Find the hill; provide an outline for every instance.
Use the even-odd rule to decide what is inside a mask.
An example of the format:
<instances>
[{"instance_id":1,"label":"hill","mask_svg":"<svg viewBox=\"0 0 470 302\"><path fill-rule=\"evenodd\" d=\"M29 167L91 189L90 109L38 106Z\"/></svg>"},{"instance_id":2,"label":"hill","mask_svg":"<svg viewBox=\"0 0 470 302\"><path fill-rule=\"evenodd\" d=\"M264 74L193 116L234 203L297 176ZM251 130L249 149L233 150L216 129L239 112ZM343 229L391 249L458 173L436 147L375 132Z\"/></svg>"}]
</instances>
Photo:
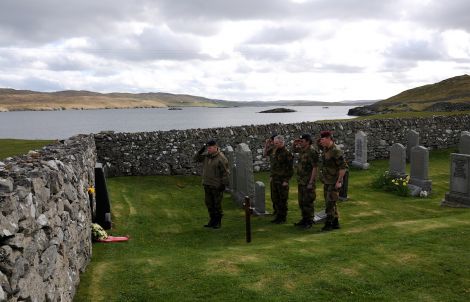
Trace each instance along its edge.
<instances>
[{"instance_id":1,"label":"hill","mask_svg":"<svg viewBox=\"0 0 470 302\"><path fill-rule=\"evenodd\" d=\"M81 91L72 90L53 92L39 92L27 90L3 89L0 88L0 111L43 110L91 109L114 109L137 108L188 107L221 107L254 106L258 107L271 106L344 106L371 104L374 101L356 101L334 102L306 101L276 101L266 102L262 101L244 102L231 101L211 99L203 97L181 94L161 93L141 93L137 94L129 93L102 93L80 90Z\"/></svg>"},{"instance_id":2,"label":"hill","mask_svg":"<svg viewBox=\"0 0 470 302\"><path fill-rule=\"evenodd\" d=\"M431 84L407 90L389 98L370 105L351 109L348 115L366 115L386 113L416 111L444 112L470 110L470 75L463 75L450 78L434 84Z\"/></svg>"}]
</instances>

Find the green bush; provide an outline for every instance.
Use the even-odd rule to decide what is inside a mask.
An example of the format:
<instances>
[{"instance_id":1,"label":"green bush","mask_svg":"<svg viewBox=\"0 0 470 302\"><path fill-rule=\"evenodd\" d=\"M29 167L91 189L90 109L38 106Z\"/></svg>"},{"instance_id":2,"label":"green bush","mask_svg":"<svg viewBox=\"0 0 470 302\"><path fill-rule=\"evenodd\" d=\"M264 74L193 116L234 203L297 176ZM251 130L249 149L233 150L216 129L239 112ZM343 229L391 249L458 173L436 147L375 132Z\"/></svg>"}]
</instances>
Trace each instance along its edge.
<instances>
[{"instance_id":1,"label":"green bush","mask_svg":"<svg viewBox=\"0 0 470 302\"><path fill-rule=\"evenodd\" d=\"M409 176L405 177L395 177L388 172L390 171L385 171L374 178L372 183L372 187L376 189L380 189L385 191L394 193L400 196L409 196L410 194L408 187Z\"/></svg>"}]
</instances>

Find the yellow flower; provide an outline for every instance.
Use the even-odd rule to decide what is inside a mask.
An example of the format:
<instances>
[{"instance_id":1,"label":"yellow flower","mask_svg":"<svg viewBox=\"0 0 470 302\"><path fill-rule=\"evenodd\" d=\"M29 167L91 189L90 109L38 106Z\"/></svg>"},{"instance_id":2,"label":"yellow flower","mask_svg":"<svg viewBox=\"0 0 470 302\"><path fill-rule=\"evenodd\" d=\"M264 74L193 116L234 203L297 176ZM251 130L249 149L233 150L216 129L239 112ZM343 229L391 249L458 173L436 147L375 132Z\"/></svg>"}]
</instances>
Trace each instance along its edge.
<instances>
[{"instance_id":1,"label":"yellow flower","mask_svg":"<svg viewBox=\"0 0 470 302\"><path fill-rule=\"evenodd\" d=\"M87 192L93 194L95 193L95 189L92 185L90 188L88 188Z\"/></svg>"}]
</instances>

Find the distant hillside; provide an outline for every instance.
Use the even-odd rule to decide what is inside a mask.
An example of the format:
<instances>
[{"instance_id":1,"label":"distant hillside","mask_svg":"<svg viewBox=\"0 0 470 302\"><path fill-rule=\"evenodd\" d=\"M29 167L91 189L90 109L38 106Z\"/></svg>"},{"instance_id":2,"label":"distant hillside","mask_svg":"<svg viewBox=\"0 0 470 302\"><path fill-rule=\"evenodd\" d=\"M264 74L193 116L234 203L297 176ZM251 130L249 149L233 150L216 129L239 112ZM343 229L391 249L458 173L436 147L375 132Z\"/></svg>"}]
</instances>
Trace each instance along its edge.
<instances>
[{"instance_id":1,"label":"distant hillside","mask_svg":"<svg viewBox=\"0 0 470 302\"><path fill-rule=\"evenodd\" d=\"M470 110L470 75L463 75L450 78L437 83L423 86L407 90L387 99L378 102L368 106L354 108L350 110L349 115L366 115L397 112L412 111L448 111L446 112Z\"/></svg>"},{"instance_id":2,"label":"distant hillside","mask_svg":"<svg viewBox=\"0 0 470 302\"><path fill-rule=\"evenodd\" d=\"M240 102L210 99L202 97L189 95L164 93L141 93L137 94L127 93L109 93L105 94L101 93L86 91L76 91L72 90L46 93L26 90L0 89L0 111L43 110L91 109L113 109L136 108L189 107L225 107L248 106L297 106L301 105L308 106L345 106L370 104L374 101L361 101L331 102L309 101L283 101L265 102L261 101L245 102Z\"/></svg>"},{"instance_id":3,"label":"distant hillside","mask_svg":"<svg viewBox=\"0 0 470 302\"><path fill-rule=\"evenodd\" d=\"M176 106L202 106L209 107L224 106L224 101L214 100L196 96L161 93L143 93L139 94L123 93L114 93L104 94L87 91L64 91L47 93L24 90L4 89L0 89L0 111L37 110L55 110L78 109L102 109L143 108L154 108Z\"/></svg>"}]
</instances>

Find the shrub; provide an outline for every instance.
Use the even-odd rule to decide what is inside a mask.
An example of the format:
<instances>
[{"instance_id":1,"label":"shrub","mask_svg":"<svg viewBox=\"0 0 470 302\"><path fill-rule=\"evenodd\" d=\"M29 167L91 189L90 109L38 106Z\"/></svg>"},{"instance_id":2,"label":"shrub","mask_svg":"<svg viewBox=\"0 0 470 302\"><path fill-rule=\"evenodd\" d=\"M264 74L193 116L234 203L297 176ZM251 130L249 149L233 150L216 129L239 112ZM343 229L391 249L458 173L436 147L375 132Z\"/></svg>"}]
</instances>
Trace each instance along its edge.
<instances>
[{"instance_id":1,"label":"shrub","mask_svg":"<svg viewBox=\"0 0 470 302\"><path fill-rule=\"evenodd\" d=\"M373 188L380 189L388 192L392 192L400 196L409 196L410 194L408 187L409 176L405 177L395 177L390 174L389 171L384 171L386 172L380 174L373 179L372 186Z\"/></svg>"}]
</instances>

